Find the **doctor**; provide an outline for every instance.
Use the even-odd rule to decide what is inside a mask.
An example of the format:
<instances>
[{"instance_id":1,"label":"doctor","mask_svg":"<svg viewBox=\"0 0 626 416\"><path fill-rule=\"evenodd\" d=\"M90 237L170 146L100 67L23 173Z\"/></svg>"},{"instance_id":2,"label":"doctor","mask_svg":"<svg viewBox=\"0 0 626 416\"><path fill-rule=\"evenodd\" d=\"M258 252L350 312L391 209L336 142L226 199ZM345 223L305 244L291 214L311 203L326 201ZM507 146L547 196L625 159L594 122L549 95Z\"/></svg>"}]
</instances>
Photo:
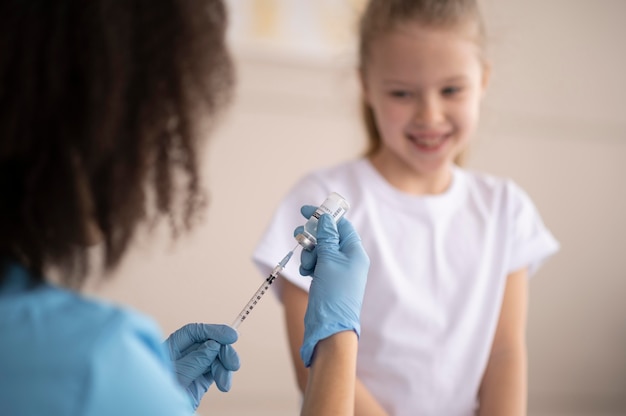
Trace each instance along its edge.
<instances>
[{"instance_id":1,"label":"doctor","mask_svg":"<svg viewBox=\"0 0 626 416\"><path fill-rule=\"evenodd\" d=\"M0 5L0 243L0 415L191 415L211 384L226 392L240 363L233 346L238 333L228 326L197 323L186 325L163 341L155 321L134 311L82 296L80 290L91 265L88 246L98 245L105 276L110 277L136 233L146 222L166 216L176 230L186 231L202 207L203 195L198 171L201 136L215 124L230 95L233 80L231 62L224 43L226 20L224 4L218 0L101 0L79 1L7 0ZM308 386L301 414L352 414L360 309L369 263L357 233L345 218L336 225L326 214L320 218L317 249L301 254L301 272L313 278L306 317L302 359L312 367ZM304 206L303 222L312 214L314 207ZM60 277L53 282L49 277L52 270Z\"/></svg>"}]
</instances>

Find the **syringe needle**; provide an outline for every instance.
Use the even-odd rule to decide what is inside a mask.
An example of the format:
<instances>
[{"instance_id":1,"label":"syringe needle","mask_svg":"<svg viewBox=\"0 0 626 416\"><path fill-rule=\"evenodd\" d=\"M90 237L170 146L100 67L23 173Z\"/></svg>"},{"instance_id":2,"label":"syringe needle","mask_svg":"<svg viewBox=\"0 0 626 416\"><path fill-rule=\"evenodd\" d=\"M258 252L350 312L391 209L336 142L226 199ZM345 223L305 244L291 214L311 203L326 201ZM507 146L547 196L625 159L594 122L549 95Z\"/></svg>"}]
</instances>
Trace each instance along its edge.
<instances>
[{"instance_id":1,"label":"syringe needle","mask_svg":"<svg viewBox=\"0 0 626 416\"><path fill-rule=\"evenodd\" d=\"M270 278L272 276L275 278L284 268L291 258L295 251L299 245L300 244L296 244L293 249L288 252L283 258L274 268L270 274Z\"/></svg>"},{"instance_id":2,"label":"syringe needle","mask_svg":"<svg viewBox=\"0 0 626 416\"><path fill-rule=\"evenodd\" d=\"M284 268L291 258L299 244L295 244L297 245L285 255L281 261L275 266L269 275L242 310L240 313L230 326L237 330L239 326L248 316L267 291L275 279Z\"/></svg>"}]
</instances>

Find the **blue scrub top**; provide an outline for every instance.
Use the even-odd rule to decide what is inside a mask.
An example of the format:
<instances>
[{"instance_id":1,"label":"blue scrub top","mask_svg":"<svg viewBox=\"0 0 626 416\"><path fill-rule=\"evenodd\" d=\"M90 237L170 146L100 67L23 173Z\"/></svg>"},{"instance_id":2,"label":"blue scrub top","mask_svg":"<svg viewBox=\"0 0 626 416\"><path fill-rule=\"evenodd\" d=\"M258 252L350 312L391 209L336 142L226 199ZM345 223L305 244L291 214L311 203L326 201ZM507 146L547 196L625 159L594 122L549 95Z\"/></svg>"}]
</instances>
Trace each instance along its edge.
<instances>
[{"instance_id":1,"label":"blue scrub top","mask_svg":"<svg viewBox=\"0 0 626 416\"><path fill-rule=\"evenodd\" d=\"M153 321L136 312L86 298L75 293L49 284L34 285L27 271L21 267L12 265L0 287L0 415L64 415L98 416L125 415L163 415L172 416L193 414L190 400L178 384L172 371L172 364L162 344L161 332Z\"/></svg>"}]
</instances>

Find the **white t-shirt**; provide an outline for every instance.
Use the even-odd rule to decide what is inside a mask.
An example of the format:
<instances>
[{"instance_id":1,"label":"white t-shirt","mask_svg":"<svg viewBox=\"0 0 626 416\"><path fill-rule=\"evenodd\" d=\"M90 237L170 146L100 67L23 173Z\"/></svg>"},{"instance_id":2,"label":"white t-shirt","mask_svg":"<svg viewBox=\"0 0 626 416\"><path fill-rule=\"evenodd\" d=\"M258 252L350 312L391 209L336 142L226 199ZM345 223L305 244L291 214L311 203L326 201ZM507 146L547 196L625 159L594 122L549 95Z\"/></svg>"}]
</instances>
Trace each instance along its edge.
<instances>
[{"instance_id":1,"label":"white t-shirt","mask_svg":"<svg viewBox=\"0 0 626 416\"><path fill-rule=\"evenodd\" d=\"M306 221L299 212L302 204L320 205L331 191L338 192L350 202L351 208L346 215L359 233L371 261L370 271L362 308L357 375L390 415L429 415L464 416L474 414L481 380L486 367L501 307L507 274L526 267L532 275L544 260L558 250L558 243L544 226L538 212L526 193L511 181L454 167L452 184L446 192L438 195L416 196L403 193L388 184L365 158L317 171L301 179L282 201L253 255L253 259L265 278L275 265L294 245L293 230ZM281 275L307 291L311 279L299 275L299 259L295 255ZM280 279L276 279L276 293L280 294Z\"/></svg>"}]
</instances>

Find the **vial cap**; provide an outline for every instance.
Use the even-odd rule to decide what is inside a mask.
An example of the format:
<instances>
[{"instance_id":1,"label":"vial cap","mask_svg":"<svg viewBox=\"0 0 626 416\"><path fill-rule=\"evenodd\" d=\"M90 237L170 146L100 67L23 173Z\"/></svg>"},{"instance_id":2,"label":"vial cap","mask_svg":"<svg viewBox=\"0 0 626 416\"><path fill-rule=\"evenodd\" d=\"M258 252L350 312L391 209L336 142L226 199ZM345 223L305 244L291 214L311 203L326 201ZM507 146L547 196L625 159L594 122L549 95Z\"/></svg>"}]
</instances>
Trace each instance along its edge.
<instances>
[{"instance_id":1,"label":"vial cap","mask_svg":"<svg viewBox=\"0 0 626 416\"><path fill-rule=\"evenodd\" d=\"M315 247L316 243L317 242L312 240L312 239L301 233L295 236L295 238L300 245L305 249L310 251L311 250Z\"/></svg>"}]
</instances>

